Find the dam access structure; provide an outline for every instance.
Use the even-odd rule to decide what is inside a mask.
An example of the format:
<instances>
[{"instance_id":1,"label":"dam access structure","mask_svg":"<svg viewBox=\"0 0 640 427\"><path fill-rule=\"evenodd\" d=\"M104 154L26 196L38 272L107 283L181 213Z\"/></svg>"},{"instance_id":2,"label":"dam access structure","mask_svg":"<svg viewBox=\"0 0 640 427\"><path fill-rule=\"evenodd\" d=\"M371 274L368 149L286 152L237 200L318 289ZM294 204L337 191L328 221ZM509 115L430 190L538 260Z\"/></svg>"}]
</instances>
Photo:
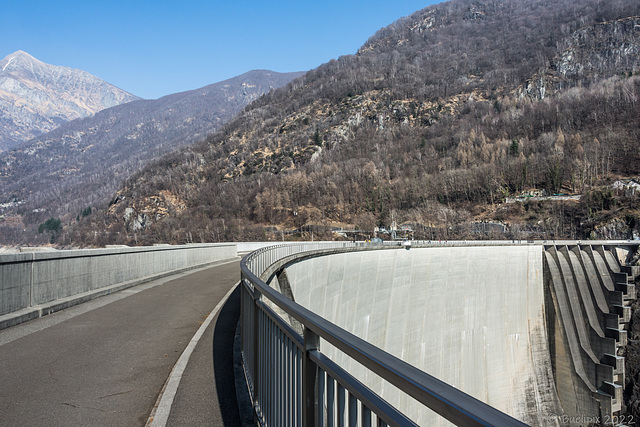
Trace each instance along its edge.
<instances>
[{"instance_id":1,"label":"dam access structure","mask_svg":"<svg viewBox=\"0 0 640 427\"><path fill-rule=\"evenodd\" d=\"M242 357L256 420L262 425L524 425L562 425L617 424L621 418L624 366L621 348L625 346L639 267L626 266L637 252L638 242L532 242L521 244L502 242L411 242L376 245L338 243L333 245L286 245L260 249L242 260Z\"/></svg>"}]
</instances>

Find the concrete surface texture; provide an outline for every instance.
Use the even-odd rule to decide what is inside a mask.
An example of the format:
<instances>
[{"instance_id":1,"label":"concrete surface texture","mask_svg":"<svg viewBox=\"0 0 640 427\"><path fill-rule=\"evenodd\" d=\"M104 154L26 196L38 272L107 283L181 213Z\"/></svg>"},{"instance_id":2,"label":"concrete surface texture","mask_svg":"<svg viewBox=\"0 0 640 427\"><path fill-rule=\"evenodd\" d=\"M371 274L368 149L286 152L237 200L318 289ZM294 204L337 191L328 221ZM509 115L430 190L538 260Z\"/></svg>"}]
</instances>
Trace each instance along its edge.
<instances>
[{"instance_id":1,"label":"concrete surface texture","mask_svg":"<svg viewBox=\"0 0 640 427\"><path fill-rule=\"evenodd\" d=\"M554 384L544 318L545 308L542 251L539 246L511 246L507 247L477 247L419 248L348 253L317 257L291 265L286 270L295 301L360 337L436 377L497 408L531 425L555 425L562 412ZM322 342L321 350L420 425L450 425L446 421L417 402L407 399L344 355Z\"/></svg>"},{"instance_id":2,"label":"concrete surface texture","mask_svg":"<svg viewBox=\"0 0 640 427\"><path fill-rule=\"evenodd\" d=\"M225 259L235 258L236 254L236 244L202 244L193 245L123 248L4 254L0 255L0 316L17 311L49 302L62 299L118 284L156 277L173 272Z\"/></svg>"},{"instance_id":3,"label":"concrete surface texture","mask_svg":"<svg viewBox=\"0 0 640 427\"><path fill-rule=\"evenodd\" d=\"M603 419L610 419L621 410L624 384L624 358L616 355L618 347L626 345L627 335L624 325L630 321L630 302L636 298L635 286L628 282L629 277L621 271L619 260L614 257L615 249L599 246L561 245L547 248L544 253L548 270L545 274L554 308L549 323L550 338L553 343L551 357L557 377L563 380L558 382L558 394L567 415L574 418L584 414L601 414Z\"/></svg>"}]
</instances>

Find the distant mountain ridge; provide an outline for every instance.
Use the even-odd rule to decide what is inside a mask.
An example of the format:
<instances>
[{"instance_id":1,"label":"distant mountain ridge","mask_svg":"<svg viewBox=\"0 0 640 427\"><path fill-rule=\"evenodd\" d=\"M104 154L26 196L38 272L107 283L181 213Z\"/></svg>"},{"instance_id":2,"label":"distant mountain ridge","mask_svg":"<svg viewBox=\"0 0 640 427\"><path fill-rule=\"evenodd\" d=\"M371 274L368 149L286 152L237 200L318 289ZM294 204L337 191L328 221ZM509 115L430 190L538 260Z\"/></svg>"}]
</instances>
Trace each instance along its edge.
<instances>
[{"instance_id":1,"label":"distant mountain ridge","mask_svg":"<svg viewBox=\"0 0 640 427\"><path fill-rule=\"evenodd\" d=\"M166 96L156 100L138 100L103 110L92 116L72 121L0 155L0 204L18 200L27 224L41 220L40 216L61 216L69 213L73 215L86 207L104 204L127 177L152 160L176 148L202 139L219 128L252 101L272 89L279 87L304 74L303 72L281 73L264 70L254 70L233 78L197 89Z\"/></svg>"},{"instance_id":2,"label":"distant mountain ridge","mask_svg":"<svg viewBox=\"0 0 640 427\"><path fill-rule=\"evenodd\" d=\"M72 120L92 115L101 110L135 100L140 98L116 87L84 71L62 66L55 66L42 62L23 51L17 51L0 60L0 152L54 129L62 124Z\"/></svg>"}]
</instances>

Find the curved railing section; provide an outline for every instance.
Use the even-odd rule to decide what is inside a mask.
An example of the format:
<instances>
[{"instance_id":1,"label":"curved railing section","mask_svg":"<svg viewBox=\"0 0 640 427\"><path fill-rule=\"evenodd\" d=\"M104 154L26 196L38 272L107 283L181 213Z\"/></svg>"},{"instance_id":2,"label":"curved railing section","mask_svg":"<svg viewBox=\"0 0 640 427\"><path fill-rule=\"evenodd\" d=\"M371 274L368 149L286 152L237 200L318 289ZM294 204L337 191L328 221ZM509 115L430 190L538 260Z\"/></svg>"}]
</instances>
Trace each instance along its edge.
<instances>
[{"instance_id":1,"label":"curved railing section","mask_svg":"<svg viewBox=\"0 0 640 427\"><path fill-rule=\"evenodd\" d=\"M469 426L521 426L525 424L470 396L359 338L285 297L265 283L273 272L273 265L284 259L315 256L338 251L348 251L402 248L397 243L390 247L348 243L339 243L330 245L286 245L264 248L247 255L241 262L241 316L242 354L246 378L252 400L255 418L260 425L273 426L393 425L412 426L416 424L323 354L320 347L321 338L397 388L399 392L411 397L455 424ZM275 307L300 324L303 333L298 332L276 312Z\"/></svg>"}]
</instances>

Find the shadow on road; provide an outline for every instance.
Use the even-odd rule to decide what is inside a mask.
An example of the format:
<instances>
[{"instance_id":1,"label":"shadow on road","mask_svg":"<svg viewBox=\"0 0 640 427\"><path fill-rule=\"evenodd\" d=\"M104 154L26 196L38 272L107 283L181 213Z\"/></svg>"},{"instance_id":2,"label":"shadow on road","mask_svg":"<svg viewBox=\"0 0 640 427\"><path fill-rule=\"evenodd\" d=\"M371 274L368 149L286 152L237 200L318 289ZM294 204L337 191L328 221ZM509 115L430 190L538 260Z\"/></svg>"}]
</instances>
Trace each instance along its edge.
<instances>
[{"instance_id":1,"label":"shadow on road","mask_svg":"<svg viewBox=\"0 0 640 427\"><path fill-rule=\"evenodd\" d=\"M242 426L240 418L236 393L233 359L234 337L240 312L240 285L233 292L219 313L214 330L213 337L213 364L218 400L223 422L225 426Z\"/></svg>"}]
</instances>

